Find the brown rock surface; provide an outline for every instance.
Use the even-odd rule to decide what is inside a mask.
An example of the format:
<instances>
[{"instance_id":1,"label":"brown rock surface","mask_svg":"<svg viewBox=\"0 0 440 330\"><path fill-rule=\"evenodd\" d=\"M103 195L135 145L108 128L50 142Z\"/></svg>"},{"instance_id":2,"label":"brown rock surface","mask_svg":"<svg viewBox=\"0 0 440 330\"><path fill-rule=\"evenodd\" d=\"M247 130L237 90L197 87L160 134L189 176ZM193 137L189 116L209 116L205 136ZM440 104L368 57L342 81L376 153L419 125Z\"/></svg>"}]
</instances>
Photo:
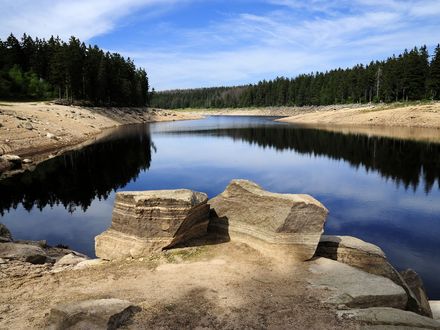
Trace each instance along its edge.
<instances>
[{"instance_id":1,"label":"brown rock surface","mask_svg":"<svg viewBox=\"0 0 440 330\"><path fill-rule=\"evenodd\" d=\"M291 256L299 260L308 260L313 256L322 233L324 224L328 211L324 206L312 197L308 195L280 194L266 191L256 184L246 180L232 180L224 192L209 201L211 208L211 218L210 229L219 233L226 234L233 240L241 241L263 251L275 251L282 258Z\"/></svg>"},{"instance_id":2,"label":"brown rock surface","mask_svg":"<svg viewBox=\"0 0 440 330\"><path fill-rule=\"evenodd\" d=\"M407 303L407 295L403 288L387 278L368 273L340 262L325 258L318 258L310 262L309 267L313 276L310 277L309 282L313 287L324 287L328 289L328 297L324 298L321 302L345 308L391 307L405 310Z\"/></svg>"},{"instance_id":3,"label":"brown rock surface","mask_svg":"<svg viewBox=\"0 0 440 330\"><path fill-rule=\"evenodd\" d=\"M377 246L354 237L346 236L337 236L323 235L319 244L315 255L321 257L332 259L360 269L366 272L388 278L398 285L404 288L408 296L408 302L407 309L416 313L430 317L432 316L427 298L420 279L416 273L418 280L410 281L414 284L407 283L405 276L403 278L388 261L384 252ZM414 274L408 274L408 279L414 278Z\"/></svg>"},{"instance_id":4,"label":"brown rock surface","mask_svg":"<svg viewBox=\"0 0 440 330\"><path fill-rule=\"evenodd\" d=\"M416 297L422 314L431 317L433 316L432 313L429 302L423 282L421 278L415 271L411 269L408 269L399 273L401 274L408 287L409 287Z\"/></svg>"},{"instance_id":5,"label":"brown rock surface","mask_svg":"<svg viewBox=\"0 0 440 330\"><path fill-rule=\"evenodd\" d=\"M209 207L206 194L184 189L180 190L169 190L138 192L123 192L116 195L111 228L95 238L96 255L101 258L110 260L115 259L147 255L151 252L168 248L192 238L198 237L206 234L209 218Z\"/></svg>"}]
</instances>

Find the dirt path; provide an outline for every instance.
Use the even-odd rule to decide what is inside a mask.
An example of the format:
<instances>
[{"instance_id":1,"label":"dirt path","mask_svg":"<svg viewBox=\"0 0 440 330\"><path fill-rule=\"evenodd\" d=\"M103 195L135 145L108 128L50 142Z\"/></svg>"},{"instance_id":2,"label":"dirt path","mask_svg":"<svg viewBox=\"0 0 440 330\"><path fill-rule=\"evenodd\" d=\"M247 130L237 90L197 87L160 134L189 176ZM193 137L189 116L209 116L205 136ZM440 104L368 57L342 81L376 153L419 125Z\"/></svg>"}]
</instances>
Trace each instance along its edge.
<instances>
[{"instance_id":1,"label":"dirt path","mask_svg":"<svg viewBox=\"0 0 440 330\"><path fill-rule=\"evenodd\" d=\"M44 327L50 308L64 302L111 297L129 300L142 309L123 327L127 329L192 329L196 328L229 329L351 329L352 324L337 320L334 312L317 301L318 289L307 288L307 263L288 264L280 265L243 244L229 242L174 250L147 258L114 262L88 269L51 274L43 271L38 274L28 271L16 271L5 274L5 266L0 273L0 329L36 329Z\"/></svg>"}]
</instances>

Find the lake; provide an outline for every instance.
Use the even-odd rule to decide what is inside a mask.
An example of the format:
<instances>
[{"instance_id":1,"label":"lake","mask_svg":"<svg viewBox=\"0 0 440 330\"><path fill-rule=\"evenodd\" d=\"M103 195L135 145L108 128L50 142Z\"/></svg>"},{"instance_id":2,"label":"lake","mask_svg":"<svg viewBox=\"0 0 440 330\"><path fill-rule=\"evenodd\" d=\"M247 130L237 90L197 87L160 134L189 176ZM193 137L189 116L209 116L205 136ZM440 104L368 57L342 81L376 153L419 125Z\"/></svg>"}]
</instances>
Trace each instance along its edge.
<instances>
[{"instance_id":1,"label":"lake","mask_svg":"<svg viewBox=\"0 0 440 330\"><path fill-rule=\"evenodd\" d=\"M208 193L210 198L222 192L233 178L242 178L254 181L267 190L283 193L304 193L312 195L324 204L330 211L325 228L325 234L351 235L378 245L383 249L394 266L399 269L413 268L422 276L431 299L440 299L440 148L440 144L331 132L278 123L267 117L232 117L218 116L196 121L183 121L124 127L113 130L95 143L39 164L34 172L28 172L0 182L0 221L8 227L16 239L47 240L50 245L62 244L94 257L94 237L104 231L110 224L115 191L187 188Z\"/></svg>"}]
</instances>

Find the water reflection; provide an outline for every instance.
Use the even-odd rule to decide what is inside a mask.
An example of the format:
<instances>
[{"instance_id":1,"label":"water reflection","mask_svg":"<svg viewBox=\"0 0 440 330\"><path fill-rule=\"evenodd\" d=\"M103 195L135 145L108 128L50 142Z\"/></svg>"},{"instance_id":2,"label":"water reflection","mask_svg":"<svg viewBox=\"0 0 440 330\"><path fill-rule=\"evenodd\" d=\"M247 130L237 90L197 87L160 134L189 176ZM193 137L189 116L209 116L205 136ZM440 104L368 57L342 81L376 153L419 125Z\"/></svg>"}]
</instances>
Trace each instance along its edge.
<instances>
[{"instance_id":1,"label":"water reflection","mask_svg":"<svg viewBox=\"0 0 440 330\"><path fill-rule=\"evenodd\" d=\"M133 126L119 129L94 143L79 150L75 150L37 165L34 171L21 174L0 182L0 210L1 214L12 207L14 209L21 203L26 210L31 210L34 206L41 210L45 207L61 204L71 213L78 207L85 211L95 198L106 199L112 191L125 186L129 181L138 176L141 171L149 168L151 160L151 139L148 126Z\"/></svg>"},{"instance_id":2,"label":"water reflection","mask_svg":"<svg viewBox=\"0 0 440 330\"><path fill-rule=\"evenodd\" d=\"M295 127L288 125L267 124L254 127L220 128L212 128L200 130L180 130L161 133L166 134L184 134L218 137L229 137L235 140L245 141L252 145L254 144L264 148L273 148L277 150L293 150L299 153L316 156L325 156L332 159L346 161L356 168L363 166L368 171L378 171L385 179L391 179L399 185L403 184L406 190L411 187L415 191L421 183L426 193L431 191L436 182L440 189L440 144L388 138L384 137L373 137L365 135L344 134L308 128Z\"/></svg>"}]
</instances>

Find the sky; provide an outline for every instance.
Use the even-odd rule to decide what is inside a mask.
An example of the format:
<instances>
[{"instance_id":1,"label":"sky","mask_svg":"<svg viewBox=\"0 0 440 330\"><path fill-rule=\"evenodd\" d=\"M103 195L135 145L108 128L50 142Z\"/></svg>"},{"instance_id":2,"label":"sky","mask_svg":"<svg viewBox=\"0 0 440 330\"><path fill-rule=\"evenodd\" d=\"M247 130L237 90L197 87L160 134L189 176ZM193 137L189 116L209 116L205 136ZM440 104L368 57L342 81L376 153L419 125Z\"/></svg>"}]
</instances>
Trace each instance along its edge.
<instances>
[{"instance_id":1,"label":"sky","mask_svg":"<svg viewBox=\"0 0 440 330\"><path fill-rule=\"evenodd\" d=\"M384 59L405 49L425 44L431 49L440 42L440 0L249 0L77 0L0 0L0 11L2 15L0 26L0 38L4 40L11 32L18 37L25 33L34 37L47 38L55 34L66 40L73 35L90 44L95 44L106 50L119 53L134 60L136 65L146 69L150 79L150 85L157 90L239 85L272 79L278 76L293 77L299 74L321 71Z\"/></svg>"}]
</instances>

